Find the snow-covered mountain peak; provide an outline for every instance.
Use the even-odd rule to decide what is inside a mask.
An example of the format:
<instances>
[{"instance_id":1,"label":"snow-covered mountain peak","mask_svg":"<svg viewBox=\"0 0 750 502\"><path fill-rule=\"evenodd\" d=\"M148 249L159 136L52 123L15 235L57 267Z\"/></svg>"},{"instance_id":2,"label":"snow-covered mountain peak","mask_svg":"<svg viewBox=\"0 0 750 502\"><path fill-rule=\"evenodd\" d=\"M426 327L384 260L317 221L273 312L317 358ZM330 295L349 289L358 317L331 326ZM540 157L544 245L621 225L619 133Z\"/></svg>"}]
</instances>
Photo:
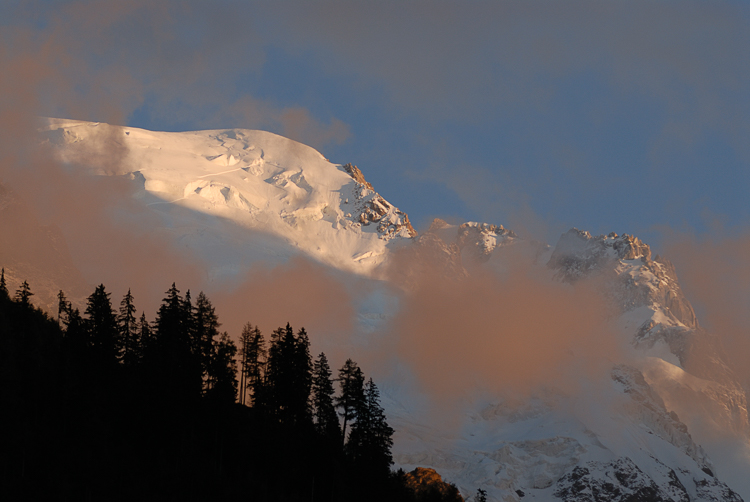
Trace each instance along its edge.
<instances>
[{"instance_id":1,"label":"snow-covered mountain peak","mask_svg":"<svg viewBox=\"0 0 750 502\"><path fill-rule=\"evenodd\" d=\"M50 119L42 131L44 139L63 162L86 165L98 174L118 174L126 176L134 182L136 196L160 215L164 226L182 243L186 244L199 254L207 253L205 240L194 237L202 228L201 218L185 218L189 211L183 211L178 224L168 206L178 206L198 214L216 216L246 229L258 231L286 244L287 249L275 249L250 243L229 267L235 271L258 259L274 261L297 250L335 268L372 276L388 255L391 242L411 238L416 234L406 214L380 196L356 166L333 164L313 148L269 132L241 129L182 132L156 132L89 122ZM101 148L117 153L113 169L102 169Z\"/></svg>"},{"instance_id":2,"label":"snow-covered mountain peak","mask_svg":"<svg viewBox=\"0 0 750 502\"><path fill-rule=\"evenodd\" d=\"M672 409L687 417L699 417L699 409L711 409L717 429L746 435L750 429L745 392L729 366L722 348L715 337L700 327L692 306L681 290L673 264L658 255L652 260L649 246L636 237L625 234L620 237L615 233L593 237L587 232L572 228L561 237L548 263L560 280L572 282L595 276L600 281L602 292L611 302L619 316L616 321L632 346L650 356L644 370L650 383L664 395L679 394L690 398L668 400ZM701 386L690 383L692 377L707 382Z\"/></svg>"}]
</instances>

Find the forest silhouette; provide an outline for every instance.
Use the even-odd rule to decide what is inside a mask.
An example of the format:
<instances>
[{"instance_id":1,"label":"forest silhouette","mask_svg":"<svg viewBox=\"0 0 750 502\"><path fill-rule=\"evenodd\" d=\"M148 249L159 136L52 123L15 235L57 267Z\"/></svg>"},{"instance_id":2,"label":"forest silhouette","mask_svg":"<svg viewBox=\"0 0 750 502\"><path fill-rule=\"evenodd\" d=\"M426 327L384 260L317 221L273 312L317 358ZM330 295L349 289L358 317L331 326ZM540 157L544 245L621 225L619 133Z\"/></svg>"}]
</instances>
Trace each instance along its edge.
<instances>
[{"instance_id":1,"label":"forest silhouette","mask_svg":"<svg viewBox=\"0 0 750 502\"><path fill-rule=\"evenodd\" d=\"M182 295L173 283L167 291L153 322L138 314L133 295L128 290L116 310L103 284L89 296L83 314L60 291L56 319L32 304L33 290L26 282L11 296L2 270L0 277L0 492L4 500L184 500L323 501L462 501L455 486L446 484L419 491L410 488L408 474L391 471L392 428L388 425L376 384L349 358L335 377L323 352L313 360L305 328L296 331L288 324L273 331L267 341L257 327L247 322L237 345L221 327L215 308L202 292L194 302L189 291Z\"/></svg>"}]
</instances>

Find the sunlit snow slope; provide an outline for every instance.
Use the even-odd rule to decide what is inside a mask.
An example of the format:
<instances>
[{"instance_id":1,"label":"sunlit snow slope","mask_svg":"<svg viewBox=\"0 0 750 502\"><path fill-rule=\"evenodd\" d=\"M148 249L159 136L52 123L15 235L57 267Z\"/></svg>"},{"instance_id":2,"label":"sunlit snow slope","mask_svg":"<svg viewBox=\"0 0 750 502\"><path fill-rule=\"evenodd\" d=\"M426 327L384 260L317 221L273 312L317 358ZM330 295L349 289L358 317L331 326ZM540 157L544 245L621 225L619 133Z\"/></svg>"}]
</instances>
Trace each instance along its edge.
<instances>
[{"instance_id":1,"label":"sunlit snow slope","mask_svg":"<svg viewBox=\"0 0 750 502\"><path fill-rule=\"evenodd\" d=\"M214 274L230 274L258 259L271 262L287 257L296 249L324 263L346 271L370 275L384 262L392 242L413 237L416 233L405 214L379 196L355 166L333 164L312 148L269 132L236 129L172 133L86 122L50 119L43 133L63 162L83 164L98 173L128 176L136 186L136 195L155 210L168 213L174 205L225 219L238 226L256 231L252 238L226 256L206 260L215 265ZM167 221L172 236L200 254L229 253L221 235L211 235L210 225L200 225L193 221L171 217Z\"/></svg>"}]
</instances>

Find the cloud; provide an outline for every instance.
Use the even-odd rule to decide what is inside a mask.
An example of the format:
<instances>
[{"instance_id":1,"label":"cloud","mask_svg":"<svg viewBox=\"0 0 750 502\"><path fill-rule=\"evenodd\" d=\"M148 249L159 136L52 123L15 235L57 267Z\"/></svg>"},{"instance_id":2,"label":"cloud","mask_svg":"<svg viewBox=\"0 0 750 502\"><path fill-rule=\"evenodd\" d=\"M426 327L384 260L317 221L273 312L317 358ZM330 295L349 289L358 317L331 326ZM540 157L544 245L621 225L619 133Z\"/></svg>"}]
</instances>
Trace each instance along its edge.
<instances>
[{"instance_id":1,"label":"cloud","mask_svg":"<svg viewBox=\"0 0 750 502\"><path fill-rule=\"evenodd\" d=\"M348 342L354 328L354 311L351 292L346 284L325 267L297 255L291 258L286 264L270 267L262 263L251 268L239 285L229 290L216 291L211 297L226 329L231 333L239 334L243 325L248 322L260 327L267 341L275 328L285 326L288 321L295 330L305 327L316 355L320 350L326 351L330 359L343 360L341 343Z\"/></svg>"},{"instance_id":2,"label":"cloud","mask_svg":"<svg viewBox=\"0 0 750 502\"><path fill-rule=\"evenodd\" d=\"M689 231L665 230L664 255L674 263L682 287L686 295L695 306L700 323L717 336L724 348L733 370L737 373L746 388L750 388L750 368L747 363L750 358L750 291L750 231L746 229L727 230L715 224L712 233L701 236Z\"/></svg>"},{"instance_id":3,"label":"cloud","mask_svg":"<svg viewBox=\"0 0 750 502\"><path fill-rule=\"evenodd\" d=\"M348 140L351 134L349 125L333 117L328 125L314 118L307 109L302 107L278 107L265 100L260 100L246 94L211 120L212 123L225 124L221 127L235 127L278 131L281 135L318 149L330 144L341 144Z\"/></svg>"},{"instance_id":4,"label":"cloud","mask_svg":"<svg viewBox=\"0 0 750 502\"><path fill-rule=\"evenodd\" d=\"M4 40L3 79L21 93L33 96L33 103L27 100L25 111L30 114L125 124L134 113L173 128L265 127L320 148L330 143L340 143L348 137L348 128L340 119L330 118L327 125L302 106L278 105L270 99L253 96L251 83L262 76L267 44L256 29L258 22L252 5L245 7L229 2L214 3L161 1L116 3L79 0L65 3L28 2L7 13L14 25L0 27L0 36ZM33 71L44 69L44 75L28 73L21 65L32 66ZM247 113L253 106L258 113Z\"/></svg>"},{"instance_id":5,"label":"cloud","mask_svg":"<svg viewBox=\"0 0 750 502\"><path fill-rule=\"evenodd\" d=\"M618 334L607 324L611 310L592 284L567 285L552 280L549 271L533 262L534 252L521 243L501 251L502 270L483 267L464 277L452 277L444 272L437 262L426 264L427 254L403 255L397 259L406 260L409 269L423 271L411 277L396 316L387 329L385 354L396 353L414 372L419 382L437 403L449 403L473 394L478 389L505 395L527 395L545 388L554 388L574 393L582 380L597 380L605 376L620 353ZM412 259L419 262L417 267L408 265Z\"/></svg>"}]
</instances>

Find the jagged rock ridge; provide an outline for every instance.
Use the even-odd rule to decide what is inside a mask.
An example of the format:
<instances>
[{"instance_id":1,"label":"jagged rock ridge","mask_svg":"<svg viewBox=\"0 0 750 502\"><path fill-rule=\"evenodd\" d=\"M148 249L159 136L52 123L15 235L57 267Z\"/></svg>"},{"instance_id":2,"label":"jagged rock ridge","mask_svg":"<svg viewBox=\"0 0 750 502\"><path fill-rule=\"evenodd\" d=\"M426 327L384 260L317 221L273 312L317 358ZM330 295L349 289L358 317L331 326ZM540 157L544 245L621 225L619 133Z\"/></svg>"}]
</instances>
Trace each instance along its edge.
<instances>
[{"instance_id":1,"label":"jagged rock ridge","mask_svg":"<svg viewBox=\"0 0 750 502\"><path fill-rule=\"evenodd\" d=\"M381 238L387 240L391 239L397 236L409 238L417 235L406 214L388 202L376 192L370 183L366 181L361 171L350 163L342 166L357 184L355 192L354 210L349 217L365 226L374 223ZM349 204L348 200L344 202Z\"/></svg>"}]
</instances>

